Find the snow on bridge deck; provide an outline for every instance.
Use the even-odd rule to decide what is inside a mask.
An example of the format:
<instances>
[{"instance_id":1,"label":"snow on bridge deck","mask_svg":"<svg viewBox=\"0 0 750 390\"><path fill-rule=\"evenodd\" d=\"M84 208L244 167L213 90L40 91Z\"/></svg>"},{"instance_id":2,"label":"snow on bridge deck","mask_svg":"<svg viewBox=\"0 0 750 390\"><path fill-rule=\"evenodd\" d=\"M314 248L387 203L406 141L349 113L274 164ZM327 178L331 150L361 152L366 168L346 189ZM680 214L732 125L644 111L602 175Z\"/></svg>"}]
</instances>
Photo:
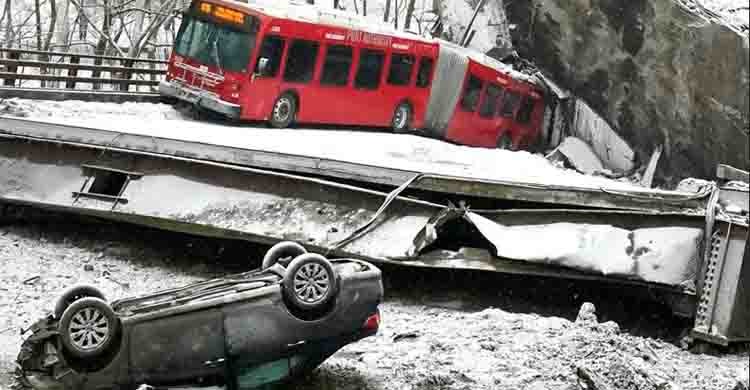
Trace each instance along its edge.
<instances>
[{"instance_id":1,"label":"snow on bridge deck","mask_svg":"<svg viewBox=\"0 0 750 390\"><path fill-rule=\"evenodd\" d=\"M12 114L23 116L27 119L44 123L95 129L99 142L114 147L128 148L130 135L141 138L154 145L172 140L205 147L221 147L291 156L300 156L332 163L327 165L315 162L322 175L330 173L335 177L336 163L358 165L361 171L371 168L397 170L403 173L421 173L460 178L470 183L482 181L534 186L544 189L563 188L582 191L626 193L644 197L689 198L695 194L645 188L628 182L581 174L576 171L557 167L541 156L522 151L516 152L463 146L418 136L383 132L301 128L291 129L271 129L249 125L236 125L209 123L190 119L166 104L128 103L121 104L66 101L62 102L19 100L13 102ZM78 142L92 142L93 137L79 137ZM65 140L67 135L48 135L47 137ZM251 157L248 166L258 162L258 157ZM573 204L586 204L582 199ZM389 184L401 184L396 182L380 181Z\"/></svg>"}]
</instances>

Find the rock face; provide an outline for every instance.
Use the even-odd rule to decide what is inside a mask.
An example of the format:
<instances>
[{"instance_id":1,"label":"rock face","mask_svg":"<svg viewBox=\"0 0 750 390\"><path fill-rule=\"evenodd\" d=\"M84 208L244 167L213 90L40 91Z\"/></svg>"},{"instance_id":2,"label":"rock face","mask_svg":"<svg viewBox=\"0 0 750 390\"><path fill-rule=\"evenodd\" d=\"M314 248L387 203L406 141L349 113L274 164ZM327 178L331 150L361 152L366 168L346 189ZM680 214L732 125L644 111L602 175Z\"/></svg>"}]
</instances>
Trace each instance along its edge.
<instances>
[{"instance_id":1,"label":"rock face","mask_svg":"<svg viewBox=\"0 0 750 390\"><path fill-rule=\"evenodd\" d=\"M514 44L521 55L533 61L553 79L582 98L610 124L636 150L638 162L645 163L658 145L665 145L656 178L669 183L686 176L713 177L717 163L727 163L748 170L749 65L748 38L720 24L710 23L671 0L527 0L508 2L506 11L510 22L516 26L513 32Z\"/></svg>"}]
</instances>

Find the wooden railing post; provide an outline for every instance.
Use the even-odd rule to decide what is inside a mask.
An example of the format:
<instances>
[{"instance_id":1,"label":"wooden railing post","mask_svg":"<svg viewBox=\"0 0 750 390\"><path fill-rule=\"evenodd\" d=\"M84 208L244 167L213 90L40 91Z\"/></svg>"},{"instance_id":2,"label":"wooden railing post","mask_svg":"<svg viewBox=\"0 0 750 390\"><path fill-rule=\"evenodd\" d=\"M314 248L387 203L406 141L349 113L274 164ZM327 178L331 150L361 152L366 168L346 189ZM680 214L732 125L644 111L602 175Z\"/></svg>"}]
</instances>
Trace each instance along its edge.
<instances>
[{"instance_id":1,"label":"wooden railing post","mask_svg":"<svg viewBox=\"0 0 750 390\"><path fill-rule=\"evenodd\" d=\"M70 57L69 63L72 64L76 64L76 65L80 64L80 57L74 55ZM74 80L68 80L70 81L66 81L66 88L69 89L75 89L76 87L76 81ZM77 77L78 75L78 69L76 68L72 68L68 70L68 76L71 77Z\"/></svg>"},{"instance_id":2,"label":"wooden railing post","mask_svg":"<svg viewBox=\"0 0 750 390\"><path fill-rule=\"evenodd\" d=\"M16 79L14 78L5 78L3 84L5 86L15 87ZM9 51L8 54L8 58L14 60L19 60L20 58L20 52ZM7 72L10 73L17 73L17 66L13 65L8 65L7 68Z\"/></svg>"}]
</instances>

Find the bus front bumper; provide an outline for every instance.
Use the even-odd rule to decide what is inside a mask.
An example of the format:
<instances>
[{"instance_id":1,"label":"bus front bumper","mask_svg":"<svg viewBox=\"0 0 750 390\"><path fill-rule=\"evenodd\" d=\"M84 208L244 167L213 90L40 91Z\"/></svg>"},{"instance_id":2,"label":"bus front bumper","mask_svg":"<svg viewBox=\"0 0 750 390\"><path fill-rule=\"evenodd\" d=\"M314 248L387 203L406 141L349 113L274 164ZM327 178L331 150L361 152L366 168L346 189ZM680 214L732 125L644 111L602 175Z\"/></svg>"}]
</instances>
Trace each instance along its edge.
<instances>
[{"instance_id":1,"label":"bus front bumper","mask_svg":"<svg viewBox=\"0 0 750 390\"><path fill-rule=\"evenodd\" d=\"M239 118L241 109L240 105L227 102L222 100L213 93L192 88L176 81L165 81L161 80L159 84L159 93L163 96L175 98L206 109L222 114L232 119Z\"/></svg>"}]
</instances>

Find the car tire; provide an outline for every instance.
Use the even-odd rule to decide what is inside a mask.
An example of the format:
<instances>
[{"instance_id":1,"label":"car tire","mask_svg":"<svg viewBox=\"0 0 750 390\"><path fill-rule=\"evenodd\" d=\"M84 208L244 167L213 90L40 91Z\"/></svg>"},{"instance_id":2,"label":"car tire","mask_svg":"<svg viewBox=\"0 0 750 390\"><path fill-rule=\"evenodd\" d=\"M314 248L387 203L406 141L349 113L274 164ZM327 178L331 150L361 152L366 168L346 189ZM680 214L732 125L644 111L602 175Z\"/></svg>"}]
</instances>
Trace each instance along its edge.
<instances>
[{"instance_id":1,"label":"car tire","mask_svg":"<svg viewBox=\"0 0 750 390\"><path fill-rule=\"evenodd\" d=\"M112 308L102 299L94 297L88 297L77 300L66 309L61 318L58 325L58 330L62 344L67 351L75 357L84 359L93 358L101 355L107 351L114 341L119 331L120 323Z\"/></svg>"},{"instance_id":2,"label":"car tire","mask_svg":"<svg viewBox=\"0 0 750 390\"><path fill-rule=\"evenodd\" d=\"M498 149L513 151L515 150L515 149L511 135L507 133L505 133L500 137L498 138L497 143L496 145Z\"/></svg>"},{"instance_id":3,"label":"car tire","mask_svg":"<svg viewBox=\"0 0 750 390\"><path fill-rule=\"evenodd\" d=\"M273 105L269 121L271 126L275 128L288 128L292 123L296 117L297 111L297 102L293 95L289 93L284 93L277 98Z\"/></svg>"},{"instance_id":4,"label":"car tire","mask_svg":"<svg viewBox=\"0 0 750 390\"><path fill-rule=\"evenodd\" d=\"M318 254L308 253L296 257L290 264L284 277L283 284L283 291L288 301L297 309L304 311L310 311L322 309L333 299L338 292L338 278L332 265L326 258Z\"/></svg>"},{"instance_id":5,"label":"car tire","mask_svg":"<svg viewBox=\"0 0 750 390\"><path fill-rule=\"evenodd\" d=\"M104 294L96 287L89 285L76 285L65 290L57 300L54 309L54 318L60 319L65 311L71 304L80 299L88 297L94 297L106 301Z\"/></svg>"},{"instance_id":6,"label":"car tire","mask_svg":"<svg viewBox=\"0 0 750 390\"><path fill-rule=\"evenodd\" d=\"M266 269L277 263L280 259L289 258L293 259L303 254L307 253L307 251L303 246L296 242L288 241L282 241L271 247L266 253L263 259L261 269Z\"/></svg>"},{"instance_id":7,"label":"car tire","mask_svg":"<svg viewBox=\"0 0 750 390\"><path fill-rule=\"evenodd\" d=\"M393 132L398 133L408 132L411 127L413 112L410 104L403 102L397 106L395 110L392 118L391 125Z\"/></svg>"}]
</instances>

